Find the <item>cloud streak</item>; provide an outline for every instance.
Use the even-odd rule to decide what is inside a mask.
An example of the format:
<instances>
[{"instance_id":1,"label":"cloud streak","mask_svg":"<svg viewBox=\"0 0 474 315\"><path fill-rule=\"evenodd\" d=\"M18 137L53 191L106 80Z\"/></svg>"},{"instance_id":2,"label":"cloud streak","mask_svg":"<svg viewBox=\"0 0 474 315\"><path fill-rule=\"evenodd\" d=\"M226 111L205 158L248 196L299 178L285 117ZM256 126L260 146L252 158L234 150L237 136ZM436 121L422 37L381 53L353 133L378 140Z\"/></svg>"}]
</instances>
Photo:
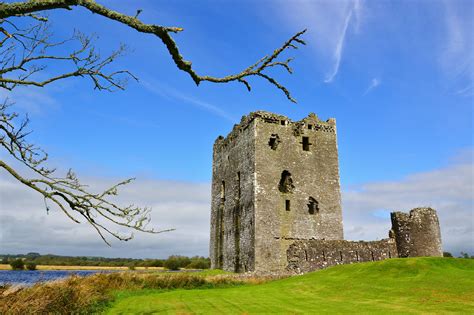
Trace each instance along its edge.
<instances>
[{"instance_id":1,"label":"cloud streak","mask_svg":"<svg viewBox=\"0 0 474 315\"><path fill-rule=\"evenodd\" d=\"M472 9L462 10L459 5L455 5L452 1L444 1L444 23L446 31L444 38L440 41L442 44L440 51L440 65L448 78L450 89L454 90L455 95L467 97L472 97L473 93L474 65L473 44L472 37L474 37L472 19Z\"/></svg>"},{"instance_id":2,"label":"cloud streak","mask_svg":"<svg viewBox=\"0 0 474 315\"><path fill-rule=\"evenodd\" d=\"M340 35L335 49L333 59L334 57L334 64L332 72L327 76L324 82L326 83L330 83L333 81L339 70L340 65L343 51L344 43L348 27L354 10L350 10L345 19L344 26L341 35Z\"/></svg>"},{"instance_id":3,"label":"cloud streak","mask_svg":"<svg viewBox=\"0 0 474 315\"><path fill-rule=\"evenodd\" d=\"M378 87L381 83L381 80L378 78L373 78L370 83L368 87L363 94L364 96L366 95L374 89Z\"/></svg>"},{"instance_id":4,"label":"cloud streak","mask_svg":"<svg viewBox=\"0 0 474 315\"><path fill-rule=\"evenodd\" d=\"M226 120L234 123L237 119L229 114L223 110L218 106L212 104L184 94L183 93L163 84L159 83L155 81L146 80L142 80L141 83L146 89L152 93L160 96L170 100L174 100L183 101L197 108L208 112L212 114L220 117Z\"/></svg>"},{"instance_id":5,"label":"cloud streak","mask_svg":"<svg viewBox=\"0 0 474 315\"><path fill-rule=\"evenodd\" d=\"M316 54L314 57L316 61L321 63L321 68L326 73L322 75L322 81L329 83L333 82L339 71L344 55L344 50L346 46L346 42L351 30L356 33L360 33L360 28L363 12L365 8L362 1L357 0L353 1L304 1L284 2L280 3L276 12L292 29L308 28L309 32L305 36L312 37L307 40L310 46Z\"/></svg>"},{"instance_id":6,"label":"cloud streak","mask_svg":"<svg viewBox=\"0 0 474 315\"><path fill-rule=\"evenodd\" d=\"M58 101L53 97L53 93L54 89L46 89L31 87L24 87L20 86L12 91L7 91L0 88L0 99L2 100L7 99L15 104L15 108L34 115L40 115L45 113L50 109L56 109L60 107Z\"/></svg>"}]
</instances>

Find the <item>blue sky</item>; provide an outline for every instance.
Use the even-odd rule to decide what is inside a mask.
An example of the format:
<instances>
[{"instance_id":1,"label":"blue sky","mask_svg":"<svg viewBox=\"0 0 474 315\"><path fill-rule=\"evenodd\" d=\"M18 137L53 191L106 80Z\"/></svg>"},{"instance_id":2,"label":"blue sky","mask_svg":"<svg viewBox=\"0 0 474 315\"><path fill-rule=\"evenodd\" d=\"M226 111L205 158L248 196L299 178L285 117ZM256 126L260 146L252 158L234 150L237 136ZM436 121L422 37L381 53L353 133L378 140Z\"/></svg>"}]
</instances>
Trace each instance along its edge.
<instances>
[{"instance_id":1,"label":"blue sky","mask_svg":"<svg viewBox=\"0 0 474 315\"><path fill-rule=\"evenodd\" d=\"M197 88L186 73L177 70L161 43L151 36L137 34L132 30L79 9L72 12L50 12L53 29L58 36L69 35L75 27L86 33L99 35L98 45L104 53L124 42L132 49L127 56L117 61L116 67L129 69L141 79L140 83L130 82L126 91L113 93L93 91L89 81L72 80L44 89L27 88L37 93L47 93L57 106L48 108L40 104L37 115L32 115L34 135L53 157L71 160L72 165L87 168L92 164L105 172L121 176L141 174L158 178L203 181L211 180L212 143L219 134L226 135L243 114L262 109L277 112L298 120L313 111L324 119L336 117L338 128L342 183L348 184L377 179L395 179L414 172L443 166L451 156L472 144L472 58L472 5L467 2L361 2L358 7L351 2L313 4L309 2L245 1L172 1L141 1L137 3L110 1L105 3L119 11L131 14L138 8L143 8L142 21L183 27L185 31L174 36L184 55L201 74L224 75L239 71L273 50L299 30L308 28L307 47L286 54L295 58L293 75L274 70L274 75L291 90L299 104L289 103L282 93L265 82L252 79L253 91L249 94L241 84L218 85L204 82ZM335 57L339 40L343 43L340 55ZM466 68L453 73L464 62ZM351 15L344 33L347 15Z\"/></svg>"},{"instance_id":2,"label":"blue sky","mask_svg":"<svg viewBox=\"0 0 474 315\"><path fill-rule=\"evenodd\" d=\"M212 145L218 135L226 135L241 116L256 110L268 110L299 120L314 111L321 119L337 118L341 182L344 190L357 189L368 183L387 183L402 182L415 176L449 168L461 157L471 173L467 181L472 187L474 19L474 4L470 1L200 1L98 1L120 12L133 15L138 8L143 10L140 17L144 22L183 27L184 31L174 36L185 58L192 61L197 73L220 76L238 72L272 51L298 31L308 28L304 38L309 45L285 53L284 58L293 57L293 76L278 70L270 72L292 92L298 103L290 103L281 92L266 82L251 78L252 92L248 93L244 86L234 83L221 85L203 82L198 88L187 74L177 69L161 43L151 36L137 33L126 27L79 9L49 12L55 35L60 38L70 35L75 27L87 34L98 34L97 45L104 54L125 42L131 51L116 62L115 67L128 69L140 78L140 82L130 82L126 90L112 93L95 91L87 80L66 80L42 89L30 87L15 91L11 96L22 110L29 112L34 132L30 138L49 152L52 164L76 169L81 177L119 178L132 177L145 180L207 184L211 179ZM472 197L467 204L472 238ZM373 217L380 217L383 209L373 208Z\"/></svg>"}]
</instances>

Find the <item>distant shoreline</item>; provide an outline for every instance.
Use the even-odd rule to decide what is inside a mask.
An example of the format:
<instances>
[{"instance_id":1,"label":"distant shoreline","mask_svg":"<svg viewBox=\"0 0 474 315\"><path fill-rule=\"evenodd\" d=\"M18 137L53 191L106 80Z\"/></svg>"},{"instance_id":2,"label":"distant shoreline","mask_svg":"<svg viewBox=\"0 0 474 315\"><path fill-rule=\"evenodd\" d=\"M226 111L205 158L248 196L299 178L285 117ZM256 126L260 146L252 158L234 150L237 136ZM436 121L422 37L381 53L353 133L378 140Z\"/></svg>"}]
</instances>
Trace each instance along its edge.
<instances>
[{"instance_id":1,"label":"distant shoreline","mask_svg":"<svg viewBox=\"0 0 474 315\"><path fill-rule=\"evenodd\" d=\"M36 268L38 270L121 270L125 271L130 269L126 266L77 266L49 265L37 265ZM166 268L160 267L140 267L136 266L134 270L163 270ZM0 264L0 270L11 270L10 264Z\"/></svg>"}]
</instances>

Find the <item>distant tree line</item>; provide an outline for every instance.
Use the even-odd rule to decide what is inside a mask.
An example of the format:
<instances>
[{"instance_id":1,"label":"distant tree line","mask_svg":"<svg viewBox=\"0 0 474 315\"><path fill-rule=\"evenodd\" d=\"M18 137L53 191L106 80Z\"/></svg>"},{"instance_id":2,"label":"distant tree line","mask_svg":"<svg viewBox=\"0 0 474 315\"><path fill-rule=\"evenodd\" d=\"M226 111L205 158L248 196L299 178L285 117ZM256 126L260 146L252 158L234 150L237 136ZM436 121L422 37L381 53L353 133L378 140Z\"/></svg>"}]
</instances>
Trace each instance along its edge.
<instances>
[{"instance_id":1,"label":"distant tree line","mask_svg":"<svg viewBox=\"0 0 474 315\"><path fill-rule=\"evenodd\" d=\"M17 268L12 267L12 269L24 269L28 264L33 265L47 265L70 266L92 266L115 267L164 267L172 270L176 270L180 268L197 269L206 269L210 268L210 259L205 257L199 256L190 257L177 255L170 256L166 259L144 259L122 258L113 258L80 256L76 257L72 256L49 255L42 255L38 253L27 253L29 254L11 255L0 255L2 264L17 264Z\"/></svg>"},{"instance_id":2,"label":"distant tree line","mask_svg":"<svg viewBox=\"0 0 474 315\"><path fill-rule=\"evenodd\" d=\"M459 254L458 258L473 259L474 259L474 256L473 255L469 256L469 254L465 252L461 251L460 256ZM443 252L443 257L454 257L452 253L448 252Z\"/></svg>"}]
</instances>

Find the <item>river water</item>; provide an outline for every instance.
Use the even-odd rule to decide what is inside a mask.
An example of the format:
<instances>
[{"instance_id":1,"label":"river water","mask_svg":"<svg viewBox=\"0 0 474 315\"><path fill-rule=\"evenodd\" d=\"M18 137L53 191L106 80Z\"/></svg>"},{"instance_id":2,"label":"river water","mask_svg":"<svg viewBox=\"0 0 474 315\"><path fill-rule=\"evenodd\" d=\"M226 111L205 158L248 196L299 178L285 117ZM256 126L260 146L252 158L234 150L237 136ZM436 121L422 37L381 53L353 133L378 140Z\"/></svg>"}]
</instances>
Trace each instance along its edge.
<instances>
[{"instance_id":1,"label":"river water","mask_svg":"<svg viewBox=\"0 0 474 315\"><path fill-rule=\"evenodd\" d=\"M30 271L26 270L22 271L4 270L0 270L0 285L7 284L13 284L32 285L37 282L48 281L64 278L74 274L81 276L91 275L100 272L110 272L112 271L94 270L40 270Z\"/></svg>"}]
</instances>

